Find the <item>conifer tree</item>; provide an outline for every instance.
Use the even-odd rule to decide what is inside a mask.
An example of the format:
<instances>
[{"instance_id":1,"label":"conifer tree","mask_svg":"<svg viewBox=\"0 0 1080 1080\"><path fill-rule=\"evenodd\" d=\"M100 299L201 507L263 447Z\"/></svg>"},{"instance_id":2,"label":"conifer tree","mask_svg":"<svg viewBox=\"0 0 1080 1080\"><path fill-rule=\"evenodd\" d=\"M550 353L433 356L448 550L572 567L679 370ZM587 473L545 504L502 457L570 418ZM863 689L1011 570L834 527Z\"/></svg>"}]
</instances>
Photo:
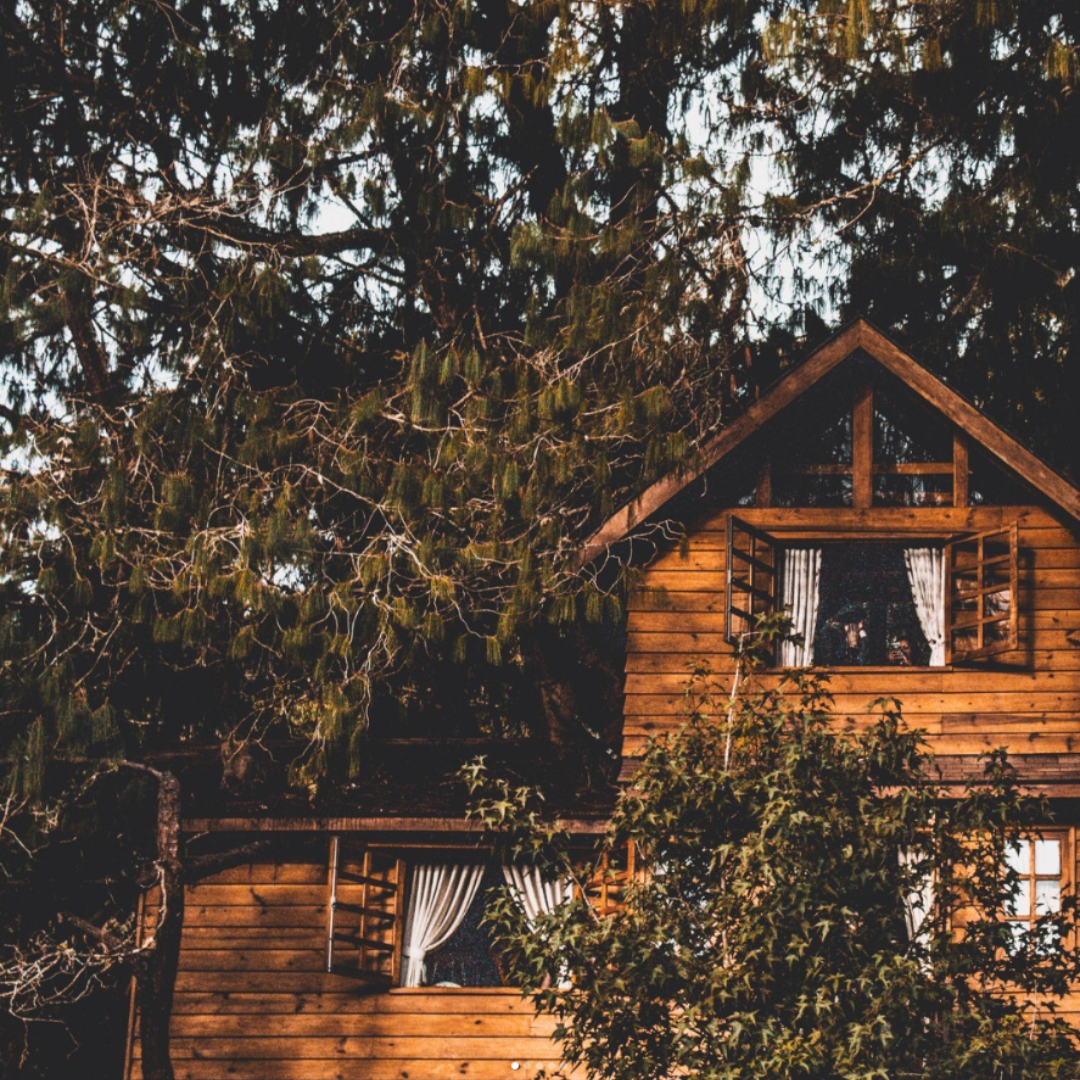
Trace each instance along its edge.
<instances>
[{"instance_id":1,"label":"conifer tree","mask_svg":"<svg viewBox=\"0 0 1080 1080\"><path fill-rule=\"evenodd\" d=\"M81 0L60 6L10 4L0 24L5 58L0 144L3 418L3 745L29 791L46 754L127 753L184 738L296 736L310 745L305 777L354 770L372 719L395 730L532 733L590 743L581 718L611 710L584 672L604 665L596 646L564 636L620 616L621 579L578 570L577 545L613 508L674 467L829 320L852 312L876 317L1049 455L1072 460L1070 367L1076 318L1076 13L1066 4L764 2L333 4L188 0L175 6Z\"/></svg>"}]
</instances>

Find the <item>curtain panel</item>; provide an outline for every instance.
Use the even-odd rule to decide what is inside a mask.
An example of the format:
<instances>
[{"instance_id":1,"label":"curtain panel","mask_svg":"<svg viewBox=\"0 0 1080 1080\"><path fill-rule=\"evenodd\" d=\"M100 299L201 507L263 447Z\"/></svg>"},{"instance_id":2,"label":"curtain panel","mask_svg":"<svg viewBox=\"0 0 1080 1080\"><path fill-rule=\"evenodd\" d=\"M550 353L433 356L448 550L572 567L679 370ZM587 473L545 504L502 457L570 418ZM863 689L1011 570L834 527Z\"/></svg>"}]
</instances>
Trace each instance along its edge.
<instances>
[{"instance_id":1,"label":"curtain panel","mask_svg":"<svg viewBox=\"0 0 1080 1080\"><path fill-rule=\"evenodd\" d=\"M932 876L928 872L919 874L912 884L912 888L905 896L904 911L906 928L909 941L919 941L925 944L928 932L927 921L934 903L934 889ZM901 866L906 870L915 870L916 855L908 849L901 849L899 856Z\"/></svg>"},{"instance_id":2,"label":"curtain panel","mask_svg":"<svg viewBox=\"0 0 1080 1080\"><path fill-rule=\"evenodd\" d=\"M552 913L561 904L570 900L572 896L572 886L568 880L544 877L536 867L512 865L503 865L504 879L516 902L523 908L530 925L535 925L539 916Z\"/></svg>"},{"instance_id":3,"label":"curtain panel","mask_svg":"<svg viewBox=\"0 0 1080 1080\"><path fill-rule=\"evenodd\" d=\"M403 967L401 986L416 987L422 985L426 974L425 957L450 939L462 922L478 891L485 870L482 863L421 862L414 865L411 883L411 892L402 949Z\"/></svg>"},{"instance_id":4,"label":"curtain panel","mask_svg":"<svg viewBox=\"0 0 1080 1080\"><path fill-rule=\"evenodd\" d=\"M944 622L945 586L944 553L941 548L905 548L904 557L916 611L922 631L930 647L930 666L943 666L945 661L945 639Z\"/></svg>"},{"instance_id":5,"label":"curtain panel","mask_svg":"<svg viewBox=\"0 0 1080 1080\"><path fill-rule=\"evenodd\" d=\"M781 642L778 655L779 665L787 667L807 667L813 664L815 632L819 606L822 554L821 548L792 547L782 551L782 573L781 606L790 612L792 622L791 633L802 637L802 644L787 640Z\"/></svg>"}]
</instances>

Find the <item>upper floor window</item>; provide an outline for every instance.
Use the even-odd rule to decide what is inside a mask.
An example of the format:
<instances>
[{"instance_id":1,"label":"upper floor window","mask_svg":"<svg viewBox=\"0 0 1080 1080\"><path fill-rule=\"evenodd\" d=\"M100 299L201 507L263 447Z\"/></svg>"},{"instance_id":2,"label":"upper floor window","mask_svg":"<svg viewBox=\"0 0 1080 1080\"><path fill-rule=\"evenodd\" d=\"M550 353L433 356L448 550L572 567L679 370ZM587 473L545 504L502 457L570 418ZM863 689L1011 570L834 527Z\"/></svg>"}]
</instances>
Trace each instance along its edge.
<instances>
[{"instance_id":1,"label":"upper floor window","mask_svg":"<svg viewBox=\"0 0 1080 1080\"><path fill-rule=\"evenodd\" d=\"M726 634L733 643L753 632L757 618L780 609L790 612L793 633L802 640L783 642L775 659L780 666L939 666L973 660L1018 647L1017 564L1017 526L941 541L848 540L828 541L783 540L734 516L729 518Z\"/></svg>"},{"instance_id":2,"label":"upper floor window","mask_svg":"<svg viewBox=\"0 0 1080 1080\"><path fill-rule=\"evenodd\" d=\"M804 622L803 633L809 636L809 653L814 666L835 667L877 665L934 666L944 663L942 612L943 588L942 553L940 547L905 548L902 544L841 542L822 546L817 617ZM785 581L791 578L792 554L785 552Z\"/></svg>"}]
</instances>

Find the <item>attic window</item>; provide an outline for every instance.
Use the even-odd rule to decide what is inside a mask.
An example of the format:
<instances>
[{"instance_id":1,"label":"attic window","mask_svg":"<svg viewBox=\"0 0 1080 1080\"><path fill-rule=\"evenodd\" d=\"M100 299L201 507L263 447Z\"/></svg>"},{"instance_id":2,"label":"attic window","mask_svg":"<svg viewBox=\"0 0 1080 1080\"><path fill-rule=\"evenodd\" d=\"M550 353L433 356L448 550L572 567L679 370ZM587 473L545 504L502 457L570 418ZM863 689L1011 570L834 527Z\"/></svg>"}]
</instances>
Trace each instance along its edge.
<instances>
[{"instance_id":1,"label":"attic window","mask_svg":"<svg viewBox=\"0 0 1080 1080\"><path fill-rule=\"evenodd\" d=\"M979 659L1018 647L1017 568L1018 525L946 541L786 542L733 516L729 518L726 623L726 640L736 644L752 634L759 618L779 609L790 611L793 632L803 640L782 643L775 660L781 666L851 667L884 665L933 667Z\"/></svg>"},{"instance_id":2,"label":"attic window","mask_svg":"<svg viewBox=\"0 0 1080 1080\"><path fill-rule=\"evenodd\" d=\"M855 383L841 411L828 420L827 403L820 398L787 417L781 439L774 444L770 467L769 501L759 500L758 505L821 507L920 506L967 505L968 495L967 442L941 417L892 380L866 377Z\"/></svg>"},{"instance_id":3,"label":"attic window","mask_svg":"<svg viewBox=\"0 0 1080 1080\"><path fill-rule=\"evenodd\" d=\"M873 406L873 505L935 506L952 504L953 499L954 447L952 433L943 419L897 391L879 385L874 387Z\"/></svg>"}]
</instances>

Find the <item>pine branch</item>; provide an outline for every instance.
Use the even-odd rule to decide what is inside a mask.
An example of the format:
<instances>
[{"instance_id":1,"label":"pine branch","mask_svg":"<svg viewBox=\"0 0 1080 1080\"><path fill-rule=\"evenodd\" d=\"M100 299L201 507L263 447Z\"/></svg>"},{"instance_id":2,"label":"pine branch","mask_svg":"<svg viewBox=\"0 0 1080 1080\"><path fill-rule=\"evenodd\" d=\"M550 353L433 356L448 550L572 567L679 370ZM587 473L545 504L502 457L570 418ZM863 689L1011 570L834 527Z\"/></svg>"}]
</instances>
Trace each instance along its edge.
<instances>
[{"instance_id":1,"label":"pine branch","mask_svg":"<svg viewBox=\"0 0 1080 1080\"><path fill-rule=\"evenodd\" d=\"M115 952L121 951L125 943L121 938L104 927L100 927L81 917L69 912L62 912L59 917L61 921L77 928L89 937Z\"/></svg>"}]
</instances>

